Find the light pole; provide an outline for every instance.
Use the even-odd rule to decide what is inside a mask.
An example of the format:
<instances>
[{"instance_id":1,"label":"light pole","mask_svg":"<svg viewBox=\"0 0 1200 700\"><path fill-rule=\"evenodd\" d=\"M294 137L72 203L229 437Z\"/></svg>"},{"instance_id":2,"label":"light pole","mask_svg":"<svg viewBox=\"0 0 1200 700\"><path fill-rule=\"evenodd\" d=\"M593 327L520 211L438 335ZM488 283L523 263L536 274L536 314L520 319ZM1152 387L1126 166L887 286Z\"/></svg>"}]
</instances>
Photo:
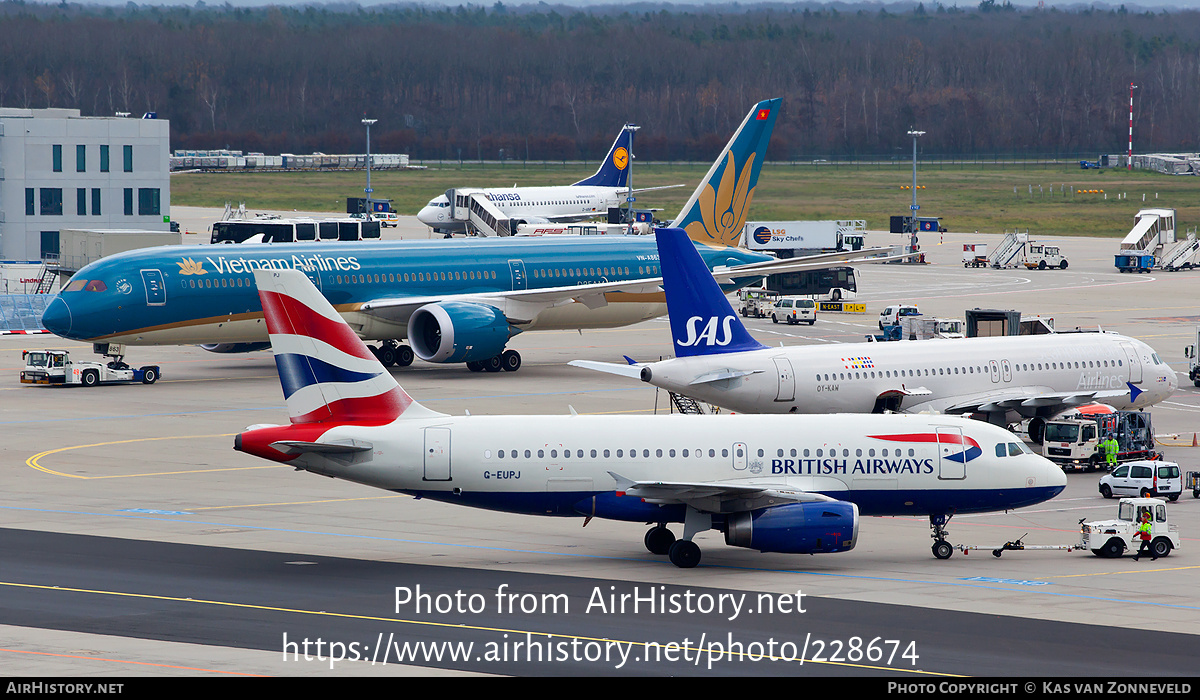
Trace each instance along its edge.
<instances>
[{"instance_id":1,"label":"light pole","mask_svg":"<svg viewBox=\"0 0 1200 700\"><path fill-rule=\"evenodd\" d=\"M916 202L916 184L917 162L917 141L918 137L922 136L927 132L914 130L910 130L906 133L913 137L912 203L910 207L910 240L911 252L916 252L917 242L917 234L918 227L916 218L919 207Z\"/></svg>"},{"instance_id":2,"label":"light pole","mask_svg":"<svg viewBox=\"0 0 1200 700\"><path fill-rule=\"evenodd\" d=\"M1130 94L1129 127L1129 142L1127 162L1127 171L1131 172L1132 168L1132 138L1133 116L1133 90L1139 87L1131 83L1130 86Z\"/></svg>"},{"instance_id":3,"label":"light pole","mask_svg":"<svg viewBox=\"0 0 1200 700\"><path fill-rule=\"evenodd\" d=\"M634 225L633 205L635 198L633 195L632 181L633 141L633 135L641 126L626 123L623 129L630 132L627 167L629 171L627 177L627 187L628 191L626 199L627 203L627 234L632 234Z\"/></svg>"},{"instance_id":4,"label":"light pole","mask_svg":"<svg viewBox=\"0 0 1200 700\"><path fill-rule=\"evenodd\" d=\"M372 196L373 190L371 186L371 166L370 143L370 126L378 121L374 119L363 118L360 122L366 126L366 184L365 191L367 202L366 204L368 216L372 208Z\"/></svg>"}]
</instances>

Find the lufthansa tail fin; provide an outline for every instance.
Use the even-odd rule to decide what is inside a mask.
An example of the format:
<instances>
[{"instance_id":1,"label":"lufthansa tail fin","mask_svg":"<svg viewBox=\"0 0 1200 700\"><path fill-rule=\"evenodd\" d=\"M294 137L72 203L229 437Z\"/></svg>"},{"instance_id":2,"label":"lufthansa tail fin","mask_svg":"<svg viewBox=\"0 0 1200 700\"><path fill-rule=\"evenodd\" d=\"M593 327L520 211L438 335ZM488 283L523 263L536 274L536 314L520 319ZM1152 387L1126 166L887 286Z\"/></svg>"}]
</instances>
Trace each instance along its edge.
<instances>
[{"instance_id":1,"label":"lufthansa tail fin","mask_svg":"<svg viewBox=\"0 0 1200 700\"><path fill-rule=\"evenodd\" d=\"M739 352L766 348L750 336L704 262L694 244L683 230L676 228L655 230L674 348L677 356L681 357Z\"/></svg>"},{"instance_id":2,"label":"lufthansa tail fin","mask_svg":"<svg viewBox=\"0 0 1200 700\"><path fill-rule=\"evenodd\" d=\"M759 175L782 100L777 98L759 102L748 114L672 224L672 226L684 229L692 240L711 246L737 246L744 227Z\"/></svg>"},{"instance_id":3,"label":"lufthansa tail fin","mask_svg":"<svg viewBox=\"0 0 1200 700\"><path fill-rule=\"evenodd\" d=\"M633 134L637 127L631 124L625 124L598 170L590 177L574 183L574 186L627 187L632 149Z\"/></svg>"},{"instance_id":4,"label":"lufthansa tail fin","mask_svg":"<svg viewBox=\"0 0 1200 700\"><path fill-rule=\"evenodd\" d=\"M291 422L295 424L316 423L346 423L362 425L383 425L400 418L429 417L440 415L420 405L407 394L303 273L298 270L265 269L254 272L270 339Z\"/></svg>"}]
</instances>

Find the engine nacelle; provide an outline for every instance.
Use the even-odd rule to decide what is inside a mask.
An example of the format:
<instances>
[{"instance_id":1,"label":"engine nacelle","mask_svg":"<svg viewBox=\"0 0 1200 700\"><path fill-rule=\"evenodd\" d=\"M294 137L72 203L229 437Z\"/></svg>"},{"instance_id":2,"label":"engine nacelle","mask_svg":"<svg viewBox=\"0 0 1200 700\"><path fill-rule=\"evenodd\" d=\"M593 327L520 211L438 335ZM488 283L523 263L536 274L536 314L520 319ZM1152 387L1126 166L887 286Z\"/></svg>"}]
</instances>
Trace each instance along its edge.
<instances>
[{"instance_id":1,"label":"engine nacelle","mask_svg":"<svg viewBox=\"0 0 1200 700\"><path fill-rule=\"evenodd\" d=\"M245 343L226 343L202 344L198 346L207 351L211 352L224 354L229 353L245 353L268 349L271 347L270 342L249 342Z\"/></svg>"},{"instance_id":2,"label":"engine nacelle","mask_svg":"<svg viewBox=\"0 0 1200 700\"><path fill-rule=\"evenodd\" d=\"M858 533L859 513L856 504L844 501L794 503L733 514L726 519L725 544L767 552L794 553L843 552L855 548Z\"/></svg>"},{"instance_id":3,"label":"engine nacelle","mask_svg":"<svg viewBox=\"0 0 1200 700\"><path fill-rule=\"evenodd\" d=\"M483 304L468 302L446 302L425 305L416 310L409 319L407 337L415 355L423 360L438 363L453 363L485 360L501 353L510 337L520 331L509 324L503 313L497 308Z\"/></svg>"}]
</instances>

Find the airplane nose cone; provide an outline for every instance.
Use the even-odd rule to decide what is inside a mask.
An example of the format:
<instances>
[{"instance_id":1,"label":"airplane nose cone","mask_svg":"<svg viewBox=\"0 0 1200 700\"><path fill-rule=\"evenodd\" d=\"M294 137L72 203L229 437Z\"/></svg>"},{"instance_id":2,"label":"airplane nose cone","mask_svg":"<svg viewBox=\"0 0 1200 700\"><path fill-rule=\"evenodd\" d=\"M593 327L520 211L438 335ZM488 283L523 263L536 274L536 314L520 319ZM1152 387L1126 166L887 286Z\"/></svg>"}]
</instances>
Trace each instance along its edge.
<instances>
[{"instance_id":1,"label":"airplane nose cone","mask_svg":"<svg viewBox=\"0 0 1200 700\"><path fill-rule=\"evenodd\" d=\"M69 338L72 325L72 316L68 306L60 295L51 301L42 316L42 325L51 332L59 336Z\"/></svg>"}]
</instances>

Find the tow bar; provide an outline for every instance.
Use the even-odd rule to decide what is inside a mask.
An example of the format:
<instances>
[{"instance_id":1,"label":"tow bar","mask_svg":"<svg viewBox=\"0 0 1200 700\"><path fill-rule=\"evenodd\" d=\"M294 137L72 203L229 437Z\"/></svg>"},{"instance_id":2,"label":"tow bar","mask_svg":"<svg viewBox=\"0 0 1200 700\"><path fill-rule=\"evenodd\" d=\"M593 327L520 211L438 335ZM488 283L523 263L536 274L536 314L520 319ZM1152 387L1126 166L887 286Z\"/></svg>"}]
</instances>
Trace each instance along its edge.
<instances>
[{"instance_id":1,"label":"tow bar","mask_svg":"<svg viewBox=\"0 0 1200 700\"><path fill-rule=\"evenodd\" d=\"M1070 552L1080 548L1080 545L1025 545L1022 540L1029 533L1025 533L1022 537L1014 541L1009 541L998 547L988 546L966 545L958 545L958 549L966 556L972 550L990 550L993 555L998 558L1006 551L1046 550L1065 551Z\"/></svg>"}]
</instances>

